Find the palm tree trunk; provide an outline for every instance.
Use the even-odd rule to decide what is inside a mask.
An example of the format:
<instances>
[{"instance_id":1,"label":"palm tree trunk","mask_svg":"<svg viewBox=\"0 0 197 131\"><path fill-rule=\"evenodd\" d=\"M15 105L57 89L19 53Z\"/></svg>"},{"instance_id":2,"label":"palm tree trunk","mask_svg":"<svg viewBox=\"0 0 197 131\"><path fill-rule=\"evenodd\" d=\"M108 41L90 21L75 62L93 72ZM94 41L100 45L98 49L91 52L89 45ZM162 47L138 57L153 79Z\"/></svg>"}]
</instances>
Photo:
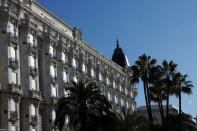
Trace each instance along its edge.
<instances>
[{"instance_id":1,"label":"palm tree trunk","mask_svg":"<svg viewBox=\"0 0 197 131\"><path fill-rule=\"evenodd\" d=\"M167 87L167 94L166 107L166 127L167 131L169 131L168 125L168 121L169 117L168 119L169 115L169 87Z\"/></svg>"},{"instance_id":2,"label":"palm tree trunk","mask_svg":"<svg viewBox=\"0 0 197 131\"><path fill-rule=\"evenodd\" d=\"M148 86L147 82L143 81L144 88L144 92L146 105L148 116L150 123L150 127L151 131L153 131L153 121L151 108L149 99L149 95Z\"/></svg>"},{"instance_id":3,"label":"palm tree trunk","mask_svg":"<svg viewBox=\"0 0 197 131\"><path fill-rule=\"evenodd\" d=\"M162 124L163 128L165 124L164 122L164 118L163 109L162 100L158 100L158 104L161 118Z\"/></svg>"},{"instance_id":4,"label":"palm tree trunk","mask_svg":"<svg viewBox=\"0 0 197 131\"><path fill-rule=\"evenodd\" d=\"M179 130L181 131L182 130L181 127L181 115L182 114L181 111L182 113L181 105L182 107L181 103L181 99L182 99L181 95L181 91L179 91Z\"/></svg>"}]
</instances>

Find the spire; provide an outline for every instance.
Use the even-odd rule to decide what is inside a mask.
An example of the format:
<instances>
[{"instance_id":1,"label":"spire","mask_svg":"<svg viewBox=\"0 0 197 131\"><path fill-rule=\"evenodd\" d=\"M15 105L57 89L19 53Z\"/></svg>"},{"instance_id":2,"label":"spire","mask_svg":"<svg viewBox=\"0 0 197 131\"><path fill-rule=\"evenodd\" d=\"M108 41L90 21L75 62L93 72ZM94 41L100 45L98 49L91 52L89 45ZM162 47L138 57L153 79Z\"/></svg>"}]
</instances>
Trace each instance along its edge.
<instances>
[{"instance_id":1,"label":"spire","mask_svg":"<svg viewBox=\"0 0 197 131\"><path fill-rule=\"evenodd\" d=\"M117 43L116 47L119 48L119 39L117 37L116 45Z\"/></svg>"}]
</instances>

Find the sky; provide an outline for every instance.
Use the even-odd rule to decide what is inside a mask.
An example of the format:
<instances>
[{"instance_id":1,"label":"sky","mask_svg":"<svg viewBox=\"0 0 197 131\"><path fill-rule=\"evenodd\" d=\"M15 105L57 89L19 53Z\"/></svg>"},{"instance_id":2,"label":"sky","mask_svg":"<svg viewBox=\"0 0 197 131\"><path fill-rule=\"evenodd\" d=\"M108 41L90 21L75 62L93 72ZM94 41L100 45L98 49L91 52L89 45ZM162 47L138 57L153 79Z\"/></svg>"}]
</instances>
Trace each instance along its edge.
<instances>
[{"instance_id":1,"label":"sky","mask_svg":"<svg viewBox=\"0 0 197 131\"><path fill-rule=\"evenodd\" d=\"M37 0L40 4L57 16L71 27L79 27L82 31L84 40L103 54L109 58L111 58L114 49L116 45L116 39L118 38L121 46L128 57L131 66L139 58L137 57L145 53L157 59L160 64L164 59L173 61L178 64L179 70L184 74L188 74L189 78L193 83L194 86L192 95L183 95L183 111L187 112L194 116L197 114L197 68L197 25L197 0ZM136 100L138 106L144 105L144 97L142 87L139 83L137 86L139 92ZM178 106L178 99L172 97L171 103Z\"/></svg>"}]
</instances>

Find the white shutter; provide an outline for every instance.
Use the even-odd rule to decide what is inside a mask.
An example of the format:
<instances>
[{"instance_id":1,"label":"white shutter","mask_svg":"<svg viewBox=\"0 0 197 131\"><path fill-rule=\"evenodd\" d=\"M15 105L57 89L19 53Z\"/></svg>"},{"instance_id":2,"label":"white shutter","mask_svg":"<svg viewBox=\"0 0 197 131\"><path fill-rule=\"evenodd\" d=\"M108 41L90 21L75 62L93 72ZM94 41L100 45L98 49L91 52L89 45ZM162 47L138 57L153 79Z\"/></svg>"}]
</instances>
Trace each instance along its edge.
<instances>
[{"instance_id":1,"label":"white shutter","mask_svg":"<svg viewBox=\"0 0 197 131\"><path fill-rule=\"evenodd\" d=\"M31 116L35 116L36 114L36 109L34 105L32 103L31 106Z\"/></svg>"}]
</instances>

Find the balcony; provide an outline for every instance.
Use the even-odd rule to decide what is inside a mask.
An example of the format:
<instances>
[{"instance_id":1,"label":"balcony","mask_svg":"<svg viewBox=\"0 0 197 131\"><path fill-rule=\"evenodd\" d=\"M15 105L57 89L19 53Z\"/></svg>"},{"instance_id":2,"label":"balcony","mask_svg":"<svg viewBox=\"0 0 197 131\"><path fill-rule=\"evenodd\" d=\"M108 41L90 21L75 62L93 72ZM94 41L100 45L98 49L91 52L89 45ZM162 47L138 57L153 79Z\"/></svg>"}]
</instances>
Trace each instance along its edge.
<instances>
[{"instance_id":1,"label":"balcony","mask_svg":"<svg viewBox=\"0 0 197 131\"><path fill-rule=\"evenodd\" d=\"M30 67L30 73L34 78L37 74L38 76L38 69L35 67Z\"/></svg>"},{"instance_id":2,"label":"balcony","mask_svg":"<svg viewBox=\"0 0 197 131\"><path fill-rule=\"evenodd\" d=\"M14 34L8 33L9 40L15 43L16 45L18 42L18 38L17 34Z\"/></svg>"},{"instance_id":3,"label":"balcony","mask_svg":"<svg viewBox=\"0 0 197 131\"><path fill-rule=\"evenodd\" d=\"M51 96L51 101L53 104L57 104L58 100L58 98L53 96L52 98Z\"/></svg>"},{"instance_id":4,"label":"balcony","mask_svg":"<svg viewBox=\"0 0 197 131\"><path fill-rule=\"evenodd\" d=\"M56 55L49 54L49 59L53 62L57 63L57 59Z\"/></svg>"},{"instance_id":5,"label":"balcony","mask_svg":"<svg viewBox=\"0 0 197 131\"><path fill-rule=\"evenodd\" d=\"M9 66L13 69L18 69L19 67L19 63L17 59L15 58L9 58Z\"/></svg>"},{"instance_id":6,"label":"balcony","mask_svg":"<svg viewBox=\"0 0 197 131\"><path fill-rule=\"evenodd\" d=\"M36 45L31 45L30 43L29 50L37 54L38 52Z\"/></svg>"},{"instance_id":7,"label":"balcony","mask_svg":"<svg viewBox=\"0 0 197 131\"><path fill-rule=\"evenodd\" d=\"M51 83L54 85L58 84L57 83L57 77L51 77Z\"/></svg>"},{"instance_id":8,"label":"balcony","mask_svg":"<svg viewBox=\"0 0 197 131\"><path fill-rule=\"evenodd\" d=\"M31 124L33 125L37 125L38 124L38 120L37 116L31 116Z\"/></svg>"},{"instance_id":9,"label":"balcony","mask_svg":"<svg viewBox=\"0 0 197 131\"><path fill-rule=\"evenodd\" d=\"M40 100L41 100L41 93L38 91L34 90L30 90L29 93L30 93L30 97L33 98Z\"/></svg>"},{"instance_id":10,"label":"balcony","mask_svg":"<svg viewBox=\"0 0 197 131\"><path fill-rule=\"evenodd\" d=\"M10 85L9 83L8 89L9 91L14 93L21 94L22 94L21 87L19 85L12 83Z\"/></svg>"},{"instance_id":11,"label":"balcony","mask_svg":"<svg viewBox=\"0 0 197 131\"><path fill-rule=\"evenodd\" d=\"M17 111L11 111L10 114L10 120L14 122L18 120L18 116Z\"/></svg>"}]
</instances>

